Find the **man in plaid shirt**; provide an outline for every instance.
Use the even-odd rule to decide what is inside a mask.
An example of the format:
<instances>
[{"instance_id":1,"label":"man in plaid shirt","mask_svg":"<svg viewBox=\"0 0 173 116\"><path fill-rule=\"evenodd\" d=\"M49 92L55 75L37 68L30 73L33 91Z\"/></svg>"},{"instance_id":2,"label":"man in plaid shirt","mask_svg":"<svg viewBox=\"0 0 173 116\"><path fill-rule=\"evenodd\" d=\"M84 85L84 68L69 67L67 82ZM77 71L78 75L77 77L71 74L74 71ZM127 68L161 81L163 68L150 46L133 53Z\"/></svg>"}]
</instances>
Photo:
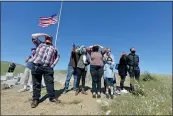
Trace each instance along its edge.
<instances>
[{"instance_id":1,"label":"man in plaid shirt","mask_svg":"<svg viewBox=\"0 0 173 116\"><path fill-rule=\"evenodd\" d=\"M32 36L33 38L37 38L40 36L45 36L45 42L40 44L37 48L35 54L31 60L31 63L32 61L34 65L31 71L32 75L33 85L33 100L31 104L31 108L33 108L37 107L39 103L39 99L41 95L41 87L42 75L44 75L44 78L48 95L51 102L57 102L59 101L55 98L54 87L54 72L53 68L57 63L59 60L59 56L58 51L52 44L52 37L46 34L42 33L37 33L39 34L33 34Z\"/></svg>"}]
</instances>

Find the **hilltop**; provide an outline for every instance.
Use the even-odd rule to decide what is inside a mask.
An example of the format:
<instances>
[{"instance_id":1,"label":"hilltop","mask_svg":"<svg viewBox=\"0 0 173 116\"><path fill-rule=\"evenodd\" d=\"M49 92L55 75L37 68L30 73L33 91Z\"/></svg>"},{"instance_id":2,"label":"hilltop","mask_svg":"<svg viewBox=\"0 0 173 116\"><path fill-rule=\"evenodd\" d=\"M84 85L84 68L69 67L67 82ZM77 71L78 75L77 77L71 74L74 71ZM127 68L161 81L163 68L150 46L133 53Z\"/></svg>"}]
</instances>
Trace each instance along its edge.
<instances>
[{"instance_id":1,"label":"hilltop","mask_svg":"<svg viewBox=\"0 0 173 116\"><path fill-rule=\"evenodd\" d=\"M111 115L137 115L141 114L146 115L172 115L172 78L165 75L153 75L149 73L145 73L141 75L140 79L141 81L139 85L138 91L134 94L123 94L119 96L115 96L114 100L106 99L104 94L102 94L102 98L100 100L92 98L91 89L91 78L89 72L87 75L86 83L88 95L84 95L80 94L76 97L74 91L70 91L66 94L62 94L63 85L66 77L66 71L55 71L54 77L55 79L55 84L56 94L59 99L61 103L56 105L51 103L46 100L44 102L40 103L38 107L34 109L30 109L30 102L32 94L28 92L18 93L17 91L21 88L21 84L11 89L1 90L1 111L2 115L105 115L109 110ZM24 71L24 65L17 64L18 68L15 73ZM7 67L10 62L1 62L1 66ZM130 78L126 77L125 86L129 87L129 82ZM46 95L46 90L44 87L42 90L42 97ZM120 80L119 76L117 74L117 86L119 86ZM70 84L70 88L72 87L73 77ZM6 70L1 68L4 72ZM146 81L144 81L144 77Z\"/></svg>"}]
</instances>

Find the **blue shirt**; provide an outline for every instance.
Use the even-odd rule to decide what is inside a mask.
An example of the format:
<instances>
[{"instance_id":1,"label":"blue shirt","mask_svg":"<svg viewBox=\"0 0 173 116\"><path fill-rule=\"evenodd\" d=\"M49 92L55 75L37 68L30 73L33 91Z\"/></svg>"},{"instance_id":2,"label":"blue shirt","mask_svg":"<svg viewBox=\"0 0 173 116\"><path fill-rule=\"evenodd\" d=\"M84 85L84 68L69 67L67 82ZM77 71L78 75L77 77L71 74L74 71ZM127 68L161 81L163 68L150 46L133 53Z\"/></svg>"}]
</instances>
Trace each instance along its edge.
<instances>
[{"instance_id":1,"label":"blue shirt","mask_svg":"<svg viewBox=\"0 0 173 116\"><path fill-rule=\"evenodd\" d=\"M27 62L26 65L27 68L32 69L33 63L31 62Z\"/></svg>"},{"instance_id":2,"label":"blue shirt","mask_svg":"<svg viewBox=\"0 0 173 116\"><path fill-rule=\"evenodd\" d=\"M104 77L107 78L114 78L113 67L115 67L111 64L107 63L104 65Z\"/></svg>"}]
</instances>

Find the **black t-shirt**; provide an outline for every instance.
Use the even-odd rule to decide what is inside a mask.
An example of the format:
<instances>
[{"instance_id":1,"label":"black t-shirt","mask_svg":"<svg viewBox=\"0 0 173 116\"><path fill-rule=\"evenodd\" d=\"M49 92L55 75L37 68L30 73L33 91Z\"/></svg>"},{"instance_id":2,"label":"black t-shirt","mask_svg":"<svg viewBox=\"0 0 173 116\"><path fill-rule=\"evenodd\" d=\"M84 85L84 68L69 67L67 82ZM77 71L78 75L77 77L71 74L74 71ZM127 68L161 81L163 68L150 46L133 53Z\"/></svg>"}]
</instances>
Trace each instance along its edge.
<instances>
[{"instance_id":1,"label":"black t-shirt","mask_svg":"<svg viewBox=\"0 0 173 116\"><path fill-rule=\"evenodd\" d=\"M71 52L70 62L69 62L68 66L73 66L71 67L76 68L77 66L78 61L79 59L79 55L75 52Z\"/></svg>"}]
</instances>

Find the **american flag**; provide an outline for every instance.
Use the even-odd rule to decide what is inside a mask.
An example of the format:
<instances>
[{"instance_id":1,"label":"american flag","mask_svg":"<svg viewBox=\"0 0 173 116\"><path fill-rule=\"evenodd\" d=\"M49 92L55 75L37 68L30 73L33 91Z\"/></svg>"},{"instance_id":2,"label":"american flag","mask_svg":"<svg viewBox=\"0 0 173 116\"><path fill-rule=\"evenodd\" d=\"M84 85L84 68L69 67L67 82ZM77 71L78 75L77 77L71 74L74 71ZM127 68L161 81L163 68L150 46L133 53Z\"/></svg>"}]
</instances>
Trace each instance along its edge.
<instances>
[{"instance_id":1,"label":"american flag","mask_svg":"<svg viewBox=\"0 0 173 116\"><path fill-rule=\"evenodd\" d=\"M58 16L55 14L50 17L39 17L39 26L44 27L48 27L49 25L56 24L58 21Z\"/></svg>"}]
</instances>

